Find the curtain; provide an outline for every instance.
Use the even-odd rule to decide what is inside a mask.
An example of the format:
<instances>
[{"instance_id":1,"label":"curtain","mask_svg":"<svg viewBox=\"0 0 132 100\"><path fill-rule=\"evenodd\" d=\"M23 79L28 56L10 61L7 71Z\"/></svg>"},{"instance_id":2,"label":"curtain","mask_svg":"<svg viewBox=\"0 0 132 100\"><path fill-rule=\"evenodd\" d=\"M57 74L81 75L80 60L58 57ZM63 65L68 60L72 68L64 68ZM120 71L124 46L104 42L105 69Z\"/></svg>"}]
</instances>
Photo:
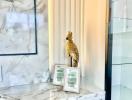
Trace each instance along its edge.
<instances>
[{"instance_id":1,"label":"curtain","mask_svg":"<svg viewBox=\"0 0 132 100\"><path fill-rule=\"evenodd\" d=\"M72 31L73 33L73 39L77 46L79 50L80 59L79 62L79 66L81 69L81 75L85 81L88 81L88 83L94 84L102 88L104 88L104 79L105 59L105 35L106 29L105 31L106 19L106 0L100 1L102 0L91 0L93 1L85 0L49 0L49 28L49 62L51 73L53 69L54 64L66 64L66 60L64 48L65 44L66 31Z\"/></svg>"}]
</instances>

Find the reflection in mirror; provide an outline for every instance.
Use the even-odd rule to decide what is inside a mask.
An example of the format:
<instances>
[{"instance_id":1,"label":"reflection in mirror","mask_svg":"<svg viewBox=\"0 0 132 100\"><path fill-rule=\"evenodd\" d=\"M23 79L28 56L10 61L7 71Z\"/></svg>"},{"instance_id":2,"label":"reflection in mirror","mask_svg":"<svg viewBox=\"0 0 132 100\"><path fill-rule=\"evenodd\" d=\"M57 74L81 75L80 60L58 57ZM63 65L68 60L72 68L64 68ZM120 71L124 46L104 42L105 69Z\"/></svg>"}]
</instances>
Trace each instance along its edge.
<instances>
[{"instance_id":1,"label":"reflection in mirror","mask_svg":"<svg viewBox=\"0 0 132 100\"><path fill-rule=\"evenodd\" d=\"M33 54L37 53L37 35L36 31L35 10L34 12L35 8L34 1L32 0L30 2L30 6L31 4L33 8L31 9L27 6L28 7L20 8L23 7L23 3L26 3L23 1L24 2L16 1L1 1L0 4L1 9L0 12L0 34L1 32L0 41L0 55L11 55L16 54L20 55L25 54ZM19 6L18 8L18 4L19 2Z\"/></svg>"},{"instance_id":2,"label":"reflection in mirror","mask_svg":"<svg viewBox=\"0 0 132 100\"><path fill-rule=\"evenodd\" d=\"M0 0L0 54L3 56L0 56L0 62L1 68L2 70L0 74L1 78L0 87L17 86L15 85L33 84L43 82L47 82L49 77L48 64L49 66L48 57L48 7L48 1L46 0ZM34 3L35 5L36 3L36 9L35 7ZM35 11L36 13L36 18L35 15ZM36 19L36 24L35 21L35 17ZM2 55L6 54L6 56ZM24 53L25 55L22 54ZM14 55L17 54L19 55Z\"/></svg>"}]
</instances>

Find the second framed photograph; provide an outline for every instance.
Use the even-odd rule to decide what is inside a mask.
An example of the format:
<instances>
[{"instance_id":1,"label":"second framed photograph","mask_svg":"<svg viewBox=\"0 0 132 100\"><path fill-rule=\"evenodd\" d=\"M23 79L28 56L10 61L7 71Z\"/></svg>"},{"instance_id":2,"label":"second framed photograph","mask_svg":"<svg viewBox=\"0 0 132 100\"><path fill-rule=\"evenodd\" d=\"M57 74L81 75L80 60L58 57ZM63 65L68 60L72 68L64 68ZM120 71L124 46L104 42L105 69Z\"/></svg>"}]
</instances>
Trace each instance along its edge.
<instances>
[{"instance_id":1,"label":"second framed photograph","mask_svg":"<svg viewBox=\"0 0 132 100\"><path fill-rule=\"evenodd\" d=\"M79 93L80 91L80 69L79 68L71 67L67 67L65 70L65 77L64 81L65 79L64 84L64 91L67 91Z\"/></svg>"},{"instance_id":2,"label":"second framed photograph","mask_svg":"<svg viewBox=\"0 0 132 100\"><path fill-rule=\"evenodd\" d=\"M55 85L59 85L63 86L64 85L64 81L65 69L67 66L65 65L55 65L53 79L53 84Z\"/></svg>"}]
</instances>

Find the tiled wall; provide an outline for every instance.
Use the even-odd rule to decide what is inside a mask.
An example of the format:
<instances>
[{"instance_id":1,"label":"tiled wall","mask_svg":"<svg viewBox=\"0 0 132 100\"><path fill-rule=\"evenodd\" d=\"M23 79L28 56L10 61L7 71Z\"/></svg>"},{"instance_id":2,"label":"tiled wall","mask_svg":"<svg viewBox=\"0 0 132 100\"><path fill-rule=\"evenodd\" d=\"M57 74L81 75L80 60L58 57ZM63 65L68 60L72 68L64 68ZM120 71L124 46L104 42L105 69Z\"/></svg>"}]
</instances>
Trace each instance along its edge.
<instances>
[{"instance_id":1,"label":"tiled wall","mask_svg":"<svg viewBox=\"0 0 132 100\"><path fill-rule=\"evenodd\" d=\"M115 33L123 32L130 31L132 30L132 12L131 14L132 8L131 7L132 1L130 0L112 0L112 6L111 4L112 8L112 21L113 25L112 23L113 26L112 31Z\"/></svg>"},{"instance_id":2,"label":"tiled wall","mask_svg":"<svg viewBox=\"0 0 132 100\"><path fill-rule=\"evenodd\" d=\"M2 66L0 69L0 74L1 72L0 77L0 82L2 82Z\"/></svg>"},{"instance_id":3,"label":"tiled wall","mask_svg":"<svg viewBox=\"0 0 132 100\"><path fill-rule=\"evenodd\" d=\"M111 3L112 3L111 8L112 6L112 14L111 31L113 34L113 57L112 62L113 60L112 72L113 70L112 77L113 75L112 83L113 85L117 85L120 84L129 88L132 88L132 86L129 84L132 84L132 78L131 80L132 72L132 12L132 0L112 0Z\"/></svg>"},{"instance_id":4,"label":"tiled wall","mask_svg":"<svg viewBox=\"0 0 132 100\"><path fill-rule=\"evenodd\" d=\"M132 89L132 64L126 64L128 65L123 65L121 69L121 75L122 79L121 80L121 84L126 87Z\"/></svg>"},{"instance_id":5,"label":"tiled wall","mask_svg":"<svg viewBox=\"0 0 132 100\"><path fill-rule=\"evenodd\" d=\"M113 87L115 85L120 85L121 83L121 65L113 65L112 68L112 83Z\"/></svg>"}]
</instances>

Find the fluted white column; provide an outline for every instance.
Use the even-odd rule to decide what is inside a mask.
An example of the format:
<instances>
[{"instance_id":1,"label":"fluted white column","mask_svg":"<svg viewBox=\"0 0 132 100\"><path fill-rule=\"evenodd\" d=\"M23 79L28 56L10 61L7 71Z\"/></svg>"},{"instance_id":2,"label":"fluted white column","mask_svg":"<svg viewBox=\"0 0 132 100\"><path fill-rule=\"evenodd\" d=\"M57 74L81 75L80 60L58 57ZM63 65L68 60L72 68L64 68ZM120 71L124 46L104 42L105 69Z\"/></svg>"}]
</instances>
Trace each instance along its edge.
<instances>
[{"instance_id":1,"label":"fluted white column","mask_svg":"<svg viewBox=\"0 0 132 100\"><path fill-rule=\"evenodd\" d=\"M85 62L84 55L84 43L85 45L84 40L84 1L86 0L80 0L80 27L79 25L80 29L80 52L81 50L80 55L80 60L81 64L80 64L83 77L84 75L84 69L85 71L84 66L84 60Z\"/></svg>"},{"instance_id":2,"label":"fluted white column","mask_svg":"<svg viewBox=\"0 0 132 100\"><path fill-rule=\"evenodd\" d=\"M54 24L53 26L54 20L54 2L53 1L55 0L48 0L48 25L49 39L49 68L51 72L52 68L51 66L53 66L54 62L54 57L53 59L54 53L53 47L54 43L53 45L54 41L53 39L54 35L53 32L54 34Z\"/></svg>"}]
</instances>

